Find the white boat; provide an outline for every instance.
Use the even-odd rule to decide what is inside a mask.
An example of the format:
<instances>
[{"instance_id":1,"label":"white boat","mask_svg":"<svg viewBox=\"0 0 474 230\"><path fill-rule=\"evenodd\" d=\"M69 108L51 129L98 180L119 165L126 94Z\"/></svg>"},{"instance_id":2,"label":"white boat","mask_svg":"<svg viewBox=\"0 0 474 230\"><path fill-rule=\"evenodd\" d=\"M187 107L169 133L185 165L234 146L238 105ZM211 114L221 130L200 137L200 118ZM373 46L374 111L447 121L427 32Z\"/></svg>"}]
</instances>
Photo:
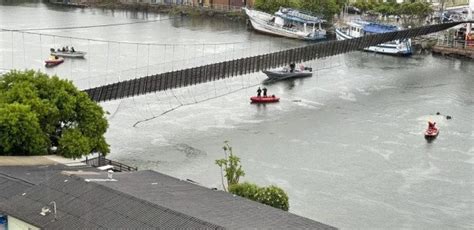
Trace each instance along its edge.
<instances>
[{"instance_id":1,"label":"white boat","mask_svg":"<svg viewBox=\"0 0 474 230\"><path fill-rule=\"evenodd\" d=\"M346 24L347 26L336 28L336 36L337 40L343 40L350 39L372 34L384 33L389 32L401 30L397 27L392 25L387 25L358 20L360 21L352 21ZM366 48L363 50L374 52L387 54L408 56L412 54L412 46L411 39L405 39L403 40L397 40L380 44Z\"/></svg>"},{"instance_id":2,"label":"white boat","mask_svg":"<svg viewBox=\"0 0 474 230\"><path fill-rule=\"evenodd\" d=\"M83 51L74 51L68 50L70 51L66 51L54 50L53 48L49 51L51 51L51 55L54 56L66 57L73 58L83 58L87 53Z\"/></svg>"},{"instance_id":3,"label":"white boat","mask_svg":"<svg viewBox=\"0 0 474 230\"><path fill-rule=\"evenodd\" d=\"M319 18L293 9L280 7L280 9L273 15L263 12L246 8L244 9L250 20L250 22L253 28L258 31L274 35L305 40L318 40L326 38L326 31L321 28L321 23L325 21Z\"/></svg>"}]
</instances>

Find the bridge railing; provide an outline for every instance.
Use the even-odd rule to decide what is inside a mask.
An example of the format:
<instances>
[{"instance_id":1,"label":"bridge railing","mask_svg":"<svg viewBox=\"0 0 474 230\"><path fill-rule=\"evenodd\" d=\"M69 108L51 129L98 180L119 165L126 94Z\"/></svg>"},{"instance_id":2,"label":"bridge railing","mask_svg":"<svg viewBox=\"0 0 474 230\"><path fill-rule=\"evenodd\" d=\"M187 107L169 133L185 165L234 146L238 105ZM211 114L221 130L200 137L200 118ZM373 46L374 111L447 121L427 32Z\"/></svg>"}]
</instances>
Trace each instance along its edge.
<instances>
[{"instance_id":1,"label":"bridge railing","mask_svg":"<svg viewBox=\"0 0 474 230\"><path fill-rule=\"evenodd\" d=\"M109 165L113 166L113 169L116 171L122 172L127 171L136 171L139 169L136 167L128 166L128 165L115 161L108 159L107 159L103 156L99 156L97 157L88 159L87 157L83 162L93 167L99 167Z\"/></svg>"}]
</instances>

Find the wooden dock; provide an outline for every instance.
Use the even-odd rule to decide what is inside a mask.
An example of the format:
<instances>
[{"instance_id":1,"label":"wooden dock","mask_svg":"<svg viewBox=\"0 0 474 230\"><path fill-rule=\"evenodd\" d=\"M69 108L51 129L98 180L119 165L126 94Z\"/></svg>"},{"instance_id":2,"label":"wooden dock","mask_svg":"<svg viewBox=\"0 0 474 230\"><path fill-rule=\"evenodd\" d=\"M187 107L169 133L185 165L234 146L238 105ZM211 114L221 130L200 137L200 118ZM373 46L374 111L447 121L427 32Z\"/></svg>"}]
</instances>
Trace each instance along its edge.
<instances>
[{"instance_id":1,"label":"wooden dock","mask_svg":"<svg viewBox=\"0 0 474 230\"><path fill-rule=\"evenodd\" d=\"M438 54L449 56L463 57L467 58L474 59L474 47L465 47L467 48L461 47L454 47L438 45L436 45L432 47L432 52Z\"/></svg>"}]
</instances>

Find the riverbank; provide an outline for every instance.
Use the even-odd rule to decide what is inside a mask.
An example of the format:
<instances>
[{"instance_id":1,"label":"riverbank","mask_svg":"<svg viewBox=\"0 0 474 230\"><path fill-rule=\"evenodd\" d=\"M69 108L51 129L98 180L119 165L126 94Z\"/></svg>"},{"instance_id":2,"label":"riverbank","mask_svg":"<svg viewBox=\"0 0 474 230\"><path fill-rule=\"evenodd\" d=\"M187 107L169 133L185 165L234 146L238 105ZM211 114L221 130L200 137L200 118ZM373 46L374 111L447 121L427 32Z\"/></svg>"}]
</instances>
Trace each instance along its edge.
<instances>
[{"instance_id":1,"label":"riverbank","mask_svg":"<svg viewBox=\"0 0 474 230\"><path fill-rule=\"evenodd\" d=\"M114 10L126 10L159 13L165 13L173 15L183 15L197 17L197 16L206 17L218 17L236 21L246 21L246 14L239 7L220 5L204 6L169 4L160 4L138 3L122 3L118 1L106 1L102 2L90 1L85 2L64 4L66 3L48 2L50 4L68 7L77 7L79 8L90 7Z\"/></svg>"}]
</instances>

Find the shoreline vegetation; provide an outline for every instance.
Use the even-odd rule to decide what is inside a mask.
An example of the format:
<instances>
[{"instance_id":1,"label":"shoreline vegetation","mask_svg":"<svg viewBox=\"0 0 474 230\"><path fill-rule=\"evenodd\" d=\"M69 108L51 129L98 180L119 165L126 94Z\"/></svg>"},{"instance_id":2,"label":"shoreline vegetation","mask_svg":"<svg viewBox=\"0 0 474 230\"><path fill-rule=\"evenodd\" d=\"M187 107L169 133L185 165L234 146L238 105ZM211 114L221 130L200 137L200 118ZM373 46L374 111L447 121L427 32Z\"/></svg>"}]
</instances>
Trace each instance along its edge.
<instances>
[{"instance_id":1,"label":"shoreline vegetation","mask_svg":"<svg viewBox=\"0 0 474 230\"><path fill-rule=\"evenodd\" d=\"M209 6L184 5L172 4L160 4L138 3L124 3L114 0L109 0L107 1L91 2L79 3L81 4L73 3L50 2L48 3L61 6L83 8L90 7L113 10L126 10L147 12L156 13L164 13L172 15L178 15L195 17L199 16L208 17L220 17L236 21L241 21L245 22L246 16L244 12L239 7L219 5Z\"/></svg>"}]
</instances>

